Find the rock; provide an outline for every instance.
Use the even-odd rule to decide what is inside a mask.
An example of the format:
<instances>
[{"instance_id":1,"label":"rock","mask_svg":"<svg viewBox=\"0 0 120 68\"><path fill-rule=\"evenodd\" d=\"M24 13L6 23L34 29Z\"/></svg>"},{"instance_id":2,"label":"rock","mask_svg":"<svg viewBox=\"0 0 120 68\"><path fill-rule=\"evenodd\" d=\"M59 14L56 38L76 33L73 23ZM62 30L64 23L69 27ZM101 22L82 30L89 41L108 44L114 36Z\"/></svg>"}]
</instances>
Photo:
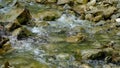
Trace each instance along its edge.
<instances>
[{"instance_id":1,"label":"rock","mask_svg":"<svg viewBox=\"0 0 120 68\"><path fill-rule=\"evenodd\" d=\"M32 35L33 35L31 31L30 32L27 28L23 27L22 27L15 29L12 33L13 36L17 36L17 39L20 40L24 39Z\"/></svg>"},{"instance_id":2,"label":"rock","mask_svg":"<svg viewBox=\"0 0 120 68\"><path fill-rule=\"evenodd\" d=\"M74 56L76 61L81 61L82 59L81 53L80 49L76 49L74 52Z\"/></svg>"},{"instance_id":3,"label":"rock","mask_svg":"<svg viewBox=\"0 0 120 68\"><path fill-rule=\"evenodd\" d=\"M94 6L96 4L96 0L90 0L90 3L89 1L87 5L90 6Z\"/></svg>"},{"instance_id":4,"label":"rock","mask_svg":"<svg viewBox=\"0 0 120 68\"><path fill-rule=\"evenodd\" d=\"M57 4L61 5L62 4L66 4L70 2L70 0L58 0L57 3Z\"/></svg>"},{"instance_id":5,"label":"rock","mask_svg":"<svg viewBox=\"0 0 120 68\"><path fill-rule=\"evenodd\" d=\"M0 30L4 29L3 28L2 24L1 26L0 24Z\"/></svg>"},{"instance_id":6,"label":"rock","mask_svg":"<svg viewBox=\"0 0 120 68\"><path fill-rule=\"evenodd\" d=\"M37 4L38 3L42 4L49 3L56 3L58 1L54 0L35 0Z\"/></svg>"},{"instance_id":7,"label":"rock","mask_svg":"<svg viewBox=\"0 0 120 68\"><path fill-rule=\"evenodd\" d=\"M0 18L1 20L1 22L12 22L25 10L22 8L15 8L14 6L14 8L7 13L6 12L3 16L2 14ZM13 16L13 14L14 14L14 15Z\"/></svg>"},{"instance_id":8,"label":"rock","mask_svg":"<svg viewBox=\"0 0 120 68\"><path fill-rule=\"evenodd\" d=\"M89 14L86 14L85 19L96 22L102 20L103 16L103 11L97 10L93 10L86 12Z\"/></svg>"},{"instance_id":9,"label":"rock","mask_svg":"<svg viewBox=\"0 0 120 68\"><path fill-rule=\"evenodd\" d=\"M48 3L56 3L58 1L56 0L47 0Z\"/></svg>"},{"instance_id":10,"label":"rock","mask_svg":"<svg viewBox=\"0 0 120 68\"><path fill-rule=\"evenodd\" d=\"M71 55L63 53L62 55L62 53L57 55L56 54L56 59L59 60L68 60L70 56Z\"/></svg>"},{"instance_id":11,"label":"rock","mask_svg":"<svg viewBox=\"0 0 120 68\"><path fill-rule=\"evenodd\" d=\"M107 65L103 65L103 68L113 68L111 66L106 64Z\"/></svg>"},{"instance_id":12,"label":"rock","mask_svg":"<svg viewBox=\"0 0 120 68\"><path fill-rule=\"evenodd\" d=\"M76 0L77 3L87 4L88 2L88 0Z\"/></svg>"},{"instance_id":13,"label":"rock","mask_svg":"<svg viewBox=\"0 0 120 68\"><path fill-rule=\"evenodd\" d=\"M92 21L93 19L93 15L91 14L86 14L85 17L86 20L88 20Z\"/></svg>"},{"instance_id":14,"label":"rock","mask_svg":"<svg viewBox=\"0 0 120 68\"><path fill-rule=\"evenodd\" d=\"M9 39L4 37L0 37L0 48L3 48L3 46L7 41L8 43Z\"/></svg>"},{"instance_id":15,"label":"rock","mask_svg":"<svg viewBox=\"0 0 120 68\"><path fill-rule=\"evenodd\" d=\"M8 31L12 31L16 29L17 28L21 27L21 25L17 22L12 22L14 23L10 22L9 24L5 26L6 30Z\"/></svg>"},{"instance_id":16,"label":"rock","mask_svg":"<svg viewBox=\"0 0 120 68\"><path fill-rule=\"evenodd\" d=\"M17 17L17 21L22 25L26 25L30 23L31 18L32 18L28 9L24 8L23 12Z\"/></svg>"},{"instance_id":17,"label":"rock","mask_svg":"<svg viewBox=\"0 0 120 68\"><path fill-rule=\"evenodd\" d=\"M80 65L80 67L78 68L93 68L88 64L84 64Z\"/></svg>"},{"instance_id":18,"label":"rock","mask_svg":"<svg viewBox=\"0 0 120 68\"><path fill-rule=\"evenodd\" d=\"M45 21L40 22L42 21L38 22L36 20L35 25L35 26L40 27L44 27L49 25L49 23Z\"/></svg>"},{"instance_id":19,"label":"rock","mask_svg":"<svg viewBox=\"0 0 120 68\"><path fill-rule=\"evenodd\" d=\"M76 5L78 6L74 6L73 9L75 12L79 14L83 14L87 11L88 7L85 5Z\"/></svg>"},{"instance_id":20,"label":"rock","mask_svg":"<svg viewBox=\"0 0 120 68\"><path fill-rule=\"evenodd\" d=\"M11 42L6 42L3 46L3 50L6 52L12 48L11 44L9 43Z\"/></svg>"},{"instance_id":21,"label":"rock","mask_svg":"<svg viewBox=\"0 0 120 68\"><path fill-rule=\"evenodd\" d=\"M0 40L0 54L4 54L11 50L12 48L11 43L10 43L8 38L1 37Z\"/></svg>"},{"instance_id":22,"label":"rock","mask_svg":"<svg viewBox=\"0 0 120 68\"><path fill-rule=\"evenodd\" d=\"M100 21L103 17L103 15L99 15L93 18L94 23L95 22Z\"/></svg>"},{"instance_id":23,"label":"rock","mask_svg":"<svg viewBox=\"0 0 120 68\"><path fill-rule=\"evenodd\" d=\"M9 68L10 66L9 62L7 62L9 61L5 62L4 66L5 68Z\"/></svg>"},{"instance_id":24,"label":"rock","mask_svg":"<svg viewBox=\"0 0 120 68\"><path fill-rule=\"evenodd\" d=\"M100 59L104 59L105 57L105 53L101 51L103 50L97 49L91 49L89 50L83 50L81 51L81 55L83 60L90 59L94 60L97 59L95 60Z\"/></svg>"},{"instance_id":25,"label":"rock","mask_svg":"<svg viewBox=\"0 0 120 68\"><path fill-rule=\"evenodd\" d=\"M105 18L107 18L111 16L117 9L116 7L109 7L104 10L104 14Z\"/></svg>"},{"instance_id":26,"label":"rock","mask_svg":"<svg viewBox=\"0 0 120 68\"><path fill-rule=\"evenodd\" d=\"M84 41L86 37L84 37L86 36L80 33L76 34L78 35L68 37L66 38L66 42L73 43L78 43Z\"/></svg>"},{"instance_id":27,"label":"rock","mask_svg":"<svg viewBox=\"0 0 120 68\"><path fill-rule=\"evenodd\" d=\"M38 3L45 3L47 1L45 0L35 0L37 4Z\"/></svg>"},{"instance_id":28,"label":"rock","mask_svg":"<svg viewBox=\"0 0 120 68\"><path fill-rule=\"evenodd\" d=\"M59 11L51 10L46 10L44 11L40 11L42 12L38 13L40 20L49 21L53 21L58 18L60 17L61 13L57 12Z\"/></svg>"}]
</instances>

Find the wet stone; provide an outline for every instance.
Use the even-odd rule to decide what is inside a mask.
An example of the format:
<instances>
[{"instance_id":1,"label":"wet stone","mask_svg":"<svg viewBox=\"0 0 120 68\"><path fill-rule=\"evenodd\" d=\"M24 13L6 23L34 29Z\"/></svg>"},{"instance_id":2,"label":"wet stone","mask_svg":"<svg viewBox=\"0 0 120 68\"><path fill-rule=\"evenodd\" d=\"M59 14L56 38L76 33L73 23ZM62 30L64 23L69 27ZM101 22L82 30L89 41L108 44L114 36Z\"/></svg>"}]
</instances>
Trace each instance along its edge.
<instances>
[{"instance_id":1,"label":"wet stone","mask_svg":"<svg viewBox=\"0 0 120 68\"><path fill-rule=\"evenodd\" d=\"M56 19L60 17L61 13L59 11L53 10L49 10L45 11L47 10L43 11L45 10L41 11L42 12L38 13L39 17L39 20L46 21L55 21Z\"/></svg>"},{"instance_id":2,"label":"wet stone","mask_svg":"<svg viewBox=\"0 0 120 68\"><path fill-rule=\"evenodd\" d=\"M12 49L11 43L10 43L8 38L2 37L0 37L0 54L4 54L8 52L8 51Z\"/></svg>"},{"instance_id":3,"label":"wet stone","mask_svg":"<svg viewBox=\"0 0 120 68\"><path fill-rule=\"evenodd\" d=\"M9 24L5 26L6 30L11 32L12 31L22 26L17 22L13 22L15 23L10 22Z\"/></svg>"},{"instance_id":4,"label":"wet stone","mask_svg":"<svg viewBox=\"0 0 120 68\"><path fill-rule=\"evenodd\" d=\"M25 27L22 27L15 29L12 33L13 36L17 36L17 39L20 40L27 38L33 35L33 33L26 28Z\"/></svg>"},{"instance_id":5,"label":"wet stone","mask_svg":"<svg viewBox=\"0 0 120 68\"><path fill-rule=\"evenodd\" d=\"M32 18L28 9L24 8L24 11L17 17L17 21L22 25L28 25L26 24L30 23L31 18Z\"/></svg>"},{"instance_id":6,"label":"wet stone","mask_svg":"<svg viewBox=\"0 0 120 68\"><path fill-rule=\"evenodd\" d=\"M70 0L58 0L57 4L61 5L59 4L65 4L70 2Z\"/></svg>"},{"instance_id":7,"label":"wet stone","mask_svg":"<svg viewBox=\"0 0 120 68\"><path fill-rule=\"evenodd\" d=\"M76 34L78 35L68 37L66 38L66 42L73 43L77 43L81 42L85 40L86 36L80 33Z\"/></svg>"}]
</instances>

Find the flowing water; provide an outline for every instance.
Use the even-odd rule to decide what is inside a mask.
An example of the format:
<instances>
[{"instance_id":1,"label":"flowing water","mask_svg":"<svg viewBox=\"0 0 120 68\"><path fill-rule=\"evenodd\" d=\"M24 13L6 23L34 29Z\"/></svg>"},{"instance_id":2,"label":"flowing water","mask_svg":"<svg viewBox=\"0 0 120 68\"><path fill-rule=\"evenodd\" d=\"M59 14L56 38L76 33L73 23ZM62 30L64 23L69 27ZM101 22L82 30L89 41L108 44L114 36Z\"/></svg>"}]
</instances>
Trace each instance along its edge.
<instances>
[{"instance_id":1,"label":"flowing water","mask_svg":"<svg viewBox=\"0 0 120 68\"><path fill-rule=\"evenodd\" d=\"M36 36L21 40L17 40L17 38L13 36L8 36L12 45L13 49L14 48L13 52L3 55L0 56L0 68L2 68L3 64L8 61L10 63L11 67L12 68L81 68L81 63L80 65L79 61L76 61L75 54L76 51L93 48L93 43L98 42L99 42L102 44L112 41L114 41L118 44L120 44L120 39L119 35L109 33L104 30L100 32L96 33L96 29L93 28L97 25L95 25L91 22L85 20L81 20L76 17L73 15L65 13L63 13L61 17L55 21L48 21L49 25L50 26L43 26L37 27L39 26L31 27L27 27L29 30L36 34ZM70 35L73 35L80 32L81 32L85 35L88 36L86 41L84 41L80 43L71 43L65 42L65 38ZM105 63L105 62L101 60L102 61L93 60L95 61L89 60L87 61L83 61L89 64L95 68L101 68ZM7 9L13 6L16 0L14 0L14 2L8 6L1 9L0 8L0 13L4 13L9 11L11 9ZM80 27L84 29L85 30L79 30L73 29L76 27ZM0 6L2 4L1 2L4 0L0 0ZM113 67L117 65L111 64ZM31 2L30 4L32 4Z\"/></svg>"}]
</instances>

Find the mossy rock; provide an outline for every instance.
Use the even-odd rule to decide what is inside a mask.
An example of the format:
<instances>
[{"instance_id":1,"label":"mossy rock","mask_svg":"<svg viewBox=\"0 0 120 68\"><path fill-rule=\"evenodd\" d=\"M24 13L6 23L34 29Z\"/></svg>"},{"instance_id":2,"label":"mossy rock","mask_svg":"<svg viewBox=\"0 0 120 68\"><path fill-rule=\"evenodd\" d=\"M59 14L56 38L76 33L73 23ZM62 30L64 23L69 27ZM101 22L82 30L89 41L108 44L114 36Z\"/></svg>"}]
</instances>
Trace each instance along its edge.
<instances>
[{"instance_id":1,"label":"mossy rock","mask_svg":"<svg viewBox=\"0 0 120 68\"><path fill-rule=\"evenodd\" d=\"M97 49L89 49L87 50L82 50L81 53L82 59L85 60L89 59L96 60L100 60L105 58L106 56L105 57L105 52L101 51L103 50Z\"/></svg>"},{"instance_id":2,"label":"mossy rock","mask_svg":"<svg viewBox=\"0 0 120 68\"><path fill-rule=\"evenodd\" d=\"M70 2L72 0L58 0L57 3L57 4L61 5L62 4L66 4Z\"/></svg>"},{"instance_id":3,"label":"mossy rock","mask_svg":"<svg viewBox=\"0 0 120 68\"><path fill-rule=\"evenodd\" d=\"M23 12L17 17L18 22L22 25L27 25L30 21L32 17L30 14L29 10L25 8Z\"/></svg>"},{"instance_id":4,"label":"mossy rock","mask_svg":"<svg viewBox=\"0 0 120 68\"><path fill-rule=\"evenodd\" d=\"M4 54L8 52L11 52L9 51L13 49L12 48L11 43L10 43L8 38L1 37L0 40L0 54Z\"/></svg>"},{"instance_id":5,"label":"mossy rock","mask_svg":"<svg viewBox=\"0 0 120 68\"><path fill-rule=\"evenodd\" d=\"M78 35L68 37L66 38L66 42L73 43L77 43L81 42L85 40L86 36L80 33L76 34Z\"/></svg>"},{"instance_id":6,"label":"mossy rock","mask_svg":"<svg viewBox=\"0 0 120 68\"><path fill-rule=\"evenodd\" d=\"M35 26L40 27L44 27L49 26L49 23L45 21L41 21L43 22L35 22Z\"/></svg>"},{"instance_id":7,"label":"mossy rock","mask_svg":"<svg viewBox=\"0 0 120 68\"><path fill-rule=\"evenodd\" d=\"M22 26L16 21L17 22L11 23L11 22L7 25L5 26L6 30L11 32L12 31L13 31L18 28Z\"/></svg>"},{"instance_id":8,"label":"mossy rock","mask_svg":"<svg viewBox=\"0 0 120 68\"><path fill-rule=\"evenodd\" d=\"M89 9L88 8L88 6L84 5L75 5L77 6L73 6L73 9L76 13L82 15L80 14L85 14L87 12L85 10Z\"/></svg>"},{"instance_id":9,"label":"mossy rock","mask_svg":"<svg viewBox=\"0 0 120 68\"><path fill-rule=\"evenodd\" d=\"M111 7L105 8L104 15L105 18L107 18L111 16L113 13L114 15L114 13L117 9L117 8L113 6L114 7Z\"/></svg>"},{"instance_id":10,"label":"mossy rock","mask_svg":"<svg viewBox=\"0 0 120 68\"><path fill-rule=\"evenodd\" d=\"M25 27L22 27L15 29L12 33L13 36L17 36L17 39L20 40L24 39L33 35L33 33L26 28Z\"/></svg>"},{"instance_id":11,"label":"mossy rock","mask_svg":"<svg viewBox=\"0 0 120 68\"><path fill-rule=\"evenodd\" d=\"M61 15L62 14L58 11L52 10L44 10L39 13L37 14L40 16L40 20L47 21L53 21L60 17Z\"/></svg>"},{"instance_id":12,"label":"mossy rock","mask_svg":"<svg viewBox=\"0 0 120 68\"><path fill-rule=\"evenodd\" d=\"M8 38L0 37L0 48L3 48L3 45L10 40Z\"/></svg>"},{"instance_id":13,"label":"mossy rock","mask_svg":"<svg viewBox=\"0 0 120 68\"><path fill-rule=\"evenodd\" d=\"M47 0L48 3L56 3L58 1L56 0Z\"/></svg>"},{"instance_id":14,"label":"mossy rock","mask_svg":"<svg viewBox=\"0 0 120 68\"><path fill-rule=\"evenodd\" d=\"M48 0L35 0L37 4L38 3L44 3Z\"/></svg>"}]
</instances>

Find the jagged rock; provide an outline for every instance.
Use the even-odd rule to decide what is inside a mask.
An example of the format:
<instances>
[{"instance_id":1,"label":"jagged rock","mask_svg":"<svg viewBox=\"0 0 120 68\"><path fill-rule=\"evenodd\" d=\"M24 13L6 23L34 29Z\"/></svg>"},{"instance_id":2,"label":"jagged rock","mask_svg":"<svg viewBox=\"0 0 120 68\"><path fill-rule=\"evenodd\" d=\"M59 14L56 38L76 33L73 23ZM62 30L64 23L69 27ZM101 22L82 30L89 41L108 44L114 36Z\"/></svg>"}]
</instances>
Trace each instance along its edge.
<instances>
[{"instance_id":1,"label":"jagged rock","mask_svg":"<svg viewBox=\"0 0 120 68\"><path fill-rule=\"evenodd\" d=\"M88 20L96 22L102 20L103 16L103 11L97 10L90 10L92 11L87 11L88 14L86 14L85 19Z\"/></svg>"},{"instance_id":2,"label":"jagged rock","mask_svg":"<svg viewBox=\"0 0 120 68\"><path fill-rule=\"evenodd\" d=\"M66 38L66 42L74 43L78 43L84 41L86 37L86 36L80 33L76 34L78 35L68 37Z\"/></svg>"},{"instance_id":3,"label":"jagged rock","mask_svg":"<svg viewBox=\"0 0 120 68\"><path fill-rule=\"evenodd\" d=\"M10 43L8 38L1 37L0 40L0 54L4 54L8 52L8 51L12 49L12 47Z\"/></svg>"},{"instance_id":4,"label":"jagged rock","mask_svg":"<svg viewBox=\"0 0 120 68\"><path fill-rule=\"evenodd\" d=\"M9 40L10 39L6 38L0 36L0 48L2 48L5 43L9 41Z\"/></svg>"},{"instance_id":5,"label":"jagged rock","mask_svg":"<svg viewBox=\"0 0 120 68\"><path fill-rule=\"evenodd\" d=\"M20 28L15 29L12 33L13 36L17 36L17 39L20 40L24 39L32 35L32 32L28 30L28 29L24 27L20 27Z\"/></svg>"},{"instance_id":6,"label":"jagged rock","mask_svg":"<svg viewBox=\"0 0 120 68\"><path fill-rule=\"evenodd\" d=\"M17 22L12 22L14 23L10 22L9 24L4 27L8 30L6 31L12 31L22 26Z\"/></svg>"},{"instance_id":7,"label":"jagged rock","mask_svg":"<svg viewBox=\"0 0 120 68\"><path fill-rule=\"evenodd\" d=\"M17 17L18 22L22 25L27 25L30 21L32 17L31 16L29 10L25 8L23 12Z\"/></svg>"}]
</instances>

